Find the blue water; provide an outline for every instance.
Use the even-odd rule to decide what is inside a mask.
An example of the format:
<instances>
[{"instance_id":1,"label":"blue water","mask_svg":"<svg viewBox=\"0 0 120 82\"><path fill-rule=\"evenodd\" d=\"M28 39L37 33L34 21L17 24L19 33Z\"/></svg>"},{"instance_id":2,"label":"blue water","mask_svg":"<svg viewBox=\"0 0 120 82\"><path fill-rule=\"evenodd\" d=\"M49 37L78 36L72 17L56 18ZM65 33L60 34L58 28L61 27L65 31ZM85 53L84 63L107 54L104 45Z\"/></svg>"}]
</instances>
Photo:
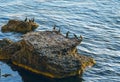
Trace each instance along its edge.
<instances>
[{"instance_id":1,"label":"blue water","mask_svg":"<svg viewBox=\"0 0 120 82\"><path fill-rule=\"evenodd\" d=\"M71 33L70 37L72 37L72 33L74 33L79 36L80 34L84 37L83 41L78 47L78 52L84 55L93 57L96 61L96 65L92 68L88 68L84 73L82 77L82 79L78 78L72 78L61 80L51 80L40 77L36 80L30 76L26 74L19 74L22 72L12 70L11 67L6 64L2 62L0 62L0 67L2 70L2 74L6 73L7 72L12 74L12 76L6 78L2 77L0 78L0 82L30 82L31 79L31 82L60 82L112 82L120 82L120 0L0 0L0 27L7 23L8 19L17 19L24 20L27 15L28 18L32 18L35 17L35 21L39 24L39 28L35 30L38 31L47 30L51 30L54 24L58 26L56 27L61 29L63 34L64 34L68 31L72 32ZM19 40L19 38L20 34L14 33L4 33L0 32L0 39L5 38L9 38L13 40Z\"/></svg>"}]
</instances>

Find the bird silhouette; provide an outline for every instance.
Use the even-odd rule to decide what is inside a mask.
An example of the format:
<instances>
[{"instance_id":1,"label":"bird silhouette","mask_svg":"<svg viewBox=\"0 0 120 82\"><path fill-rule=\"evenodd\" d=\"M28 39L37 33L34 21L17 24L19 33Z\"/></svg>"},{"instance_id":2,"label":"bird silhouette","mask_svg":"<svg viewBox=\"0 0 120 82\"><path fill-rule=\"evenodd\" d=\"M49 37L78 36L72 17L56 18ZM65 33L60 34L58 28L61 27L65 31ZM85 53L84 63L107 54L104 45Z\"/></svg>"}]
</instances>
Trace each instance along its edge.
<instances>
[{"instance_id":1,"label":"bird silhouette","mask_svg":"<svg viewBox=\"0 0 120 82\"><path fill-rule=\"evenodd\" d=\"M53 26L53 31L56 31L56 25Z\"/></svg>"},{"instance_id":2,"label":"bird silhouette","mask_svg":"<svg viewBox=\"0 0 120 82\"><path fill-rule=\"evenodd\" d=\"M75 33L74 36L77 40L78 38L76 34Z\"/></svg>"},{"instance_id":3,"label":"bird silhouette","mask_svg":"<svg viewBox=\"0 0 120 82\"><path fill-rule=\"evenodd\" d=\"M66 34L66 38L68 38L70 32L68 31Z\"/></svg>"},{"instance_id":4,"label":"bird silhouette","mask_svg":"<svg viewBox=\"0 0 120 82\"><path fill-rule=\"evenodd\" d=\"M61 31L59 27L58 33L62 32Z\"/></svg>"},{"instance_id":5,"label":"bird silhouette","mask_svg":"<svg viewBox=\"0 0 120 82\"><path fill-rule=\"evenodd\" d=\"M32 18L31 21L34 22L34 18Z\"/></svg>"},{"instance_id":6,"label":"bird silhouette","mask_svg":"<svg viewBox=\"0 0 120 82\"><path fill-rule=\"evenodd\" d=\"M30 22L31 22L30 18L29 21Z\"/></svg>"},{"instance_id":7,"label":"bird silhouette","mask_svg":"<svg viewBox=\"0 0 120 82\"><path fill-rule=\"evenodd\" d=\"M26 22L27 20L27 16L24 21Z\"/></svg>"},{"instance_id":8,"label":"bird silhouette","mask_svg":"<svg viewBox=\"0 0 120 82\"><path fill-rule=\"evenodd\" d=\"M82 41L83 38L80 34L80 40Z\"/></svg>"}]
</instances>

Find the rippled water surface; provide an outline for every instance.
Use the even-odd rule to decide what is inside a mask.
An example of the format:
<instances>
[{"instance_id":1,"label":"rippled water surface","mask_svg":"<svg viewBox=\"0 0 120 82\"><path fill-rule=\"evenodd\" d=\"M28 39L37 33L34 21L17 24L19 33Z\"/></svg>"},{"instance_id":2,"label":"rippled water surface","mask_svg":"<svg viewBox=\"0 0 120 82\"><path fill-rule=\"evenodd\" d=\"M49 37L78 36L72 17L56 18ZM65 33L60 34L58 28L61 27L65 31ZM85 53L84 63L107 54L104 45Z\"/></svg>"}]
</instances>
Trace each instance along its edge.
<instances>
[{"instance_id":1,"label":"rippled water surface","mask_svg":"<svg viewBox=\"0 0 120 82\"><path fill-rule=\"evenodd\" d=\"M79 36L81 34L84 38L83 42L78 46L78 49L79 53L89 56L93 57L96 61L96 65L93 67L86 70L83 75L82 78L77 78L75 77L58 80L49 79L41 76L38 77L34 75L25 72L18 70L14 70L9 66L6 64L2 62L0 62L0 67L2 74L9 73L13 75L6 78L2 77L0 78L0 82L120 82L120 0L0 0L0 27L5 24L6 24L9 19L17 19L24 20L26 16L29 18L35 17L35 21L39 24L39 28L35 30L37 31L46 30L51 30L54 24L59 28L61 28L63 34L64 34L68 31L70 31L72 37L72 33L74 33ZM0 39L5 38L9 38L15 41L19 39L20 34L16 33L4 33L0 32Z\"/></svg>"}]
</instances>

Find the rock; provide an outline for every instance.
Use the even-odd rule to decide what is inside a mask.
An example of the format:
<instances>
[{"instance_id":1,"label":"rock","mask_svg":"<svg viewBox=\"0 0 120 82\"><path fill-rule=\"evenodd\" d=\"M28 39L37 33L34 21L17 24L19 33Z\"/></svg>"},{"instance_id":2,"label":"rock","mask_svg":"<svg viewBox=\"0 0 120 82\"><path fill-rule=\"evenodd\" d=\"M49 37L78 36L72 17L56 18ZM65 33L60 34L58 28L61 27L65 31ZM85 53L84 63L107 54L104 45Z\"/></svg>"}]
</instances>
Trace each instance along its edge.
<instances>
[{"instance_id":1,"label":"rock","mask_svg":"<svg viewBox=\"0 0 120 82\"><path fill-rule=\"evenodd\" d=\"M4 40L0 40L0 54L3 54L5 52L1 50L4 48L5 47L6 49L6 45L7 46L13 43L14 42L6 38L2 39ZM9 59L6 55L6 57L1 55L0 56L0 60L5 59Z\"/></svg>"},{"instance_id":2,"label":"rock","mask_svg":"<svg viewBox=\"0 0 120 82\"><path fill-rule=\"evenodd\" d=\"M0 40L0 48L2 48L8 45L13 43L14 42L6 38L2 39L4 40Z\"/></svg>"},{"instance_id":3,"label":"rock","mask_svg":"<svg viewBox=\"0 0 120 82\"><path fill-rule=\"evenodd\" d=\"M81 55L77 52L77 50L76 46L80 44L82 40L82 38L75 38L77 37L71 38L67 37L63 35L57 31L42 31L40 32L30 32L24 35L23 34L22 40L10 44L1 48L0 55L0 59L7 58L11 60L13 64L26 69L35 73L44 75L45 76L53 78L62 78L79 75L83 75L82 74L86 67L91 66L95 64L95 62L93 58Z\"/></svg>"},{"instance_id":4,"label":"rock","mask_svg":"<svg viewBox=\"0 0 120 82\"><path fill-rule=\"evenodd\" d=\"M38 27L38 24L31 20L32 21L26 21L28 20L23 21L17 20L9 20L7 24L3 26L2 25L2 30L1 28L2 32L17 32L24 33L32 31Z\"/></svg>"}]
</instances>

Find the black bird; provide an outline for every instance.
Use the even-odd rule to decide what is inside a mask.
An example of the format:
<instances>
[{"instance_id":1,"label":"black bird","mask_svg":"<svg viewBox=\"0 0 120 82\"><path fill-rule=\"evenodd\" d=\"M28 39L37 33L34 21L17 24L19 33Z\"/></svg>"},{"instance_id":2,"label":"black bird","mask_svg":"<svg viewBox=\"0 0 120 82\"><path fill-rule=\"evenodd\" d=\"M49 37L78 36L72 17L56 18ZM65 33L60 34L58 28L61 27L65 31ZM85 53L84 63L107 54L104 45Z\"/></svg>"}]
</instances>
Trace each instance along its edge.
<instances>
[{"instance_id":1,"label":"black bird","mask_svg":"<svg viewBox=\"0 0 120 82\"><path fill-rule=\"evenodd\" d=\"M53 26L53 31L56 31L56 25Z\"/></svg>"},{"instance_id":2,"label":"black bird","mask_svg":"<svg viewBox=\"0 0 120 82\"><path fill-rule=\"evenodd\" d=\"M82 41L83 38L80 34L80 40Z\"/></svg>"},{"instance_id":3,"label":"black bird","mask_svg":"<svg viewBox=\"0 0 120 82\"><path fill-rule=\"evenodd\" d=\"M31 21L34 22L34 18L32 18Z\"/></svg>"},{"instance_id":4,"label":"black bird","mask_svg":"<svg viewBox=\"0 0 120 82\"><path fill-rule=\"evenodd\" d=\"M27 20L27 16L24 21L26 22Z\"/></svg>"},{"instance_id":5,"label":"black bird","mask_svg":"<svg viewBox=\"0 0 120 82\"><path fill-rule=\"evenodd\" d=\"M75 33L74 36L77 40L78 38L76 34Z\"/></svg>"},{"instance_id":6,"label":"black bird","mask_svg":"<svg viewBox=\"0 0 120 82\"><path fill-rule=\"evenodd\" d=\"M30 18L29 21L30 22L31 22Z\"/></svg>"},{"instance_id":7,"label":"black bird","mask_svg":"<svg viewBox=\"0 0 120 82\"><path fill-rule=\"evenodd\" d=\"M58 33L62 32L61 31L59 27Z\"/></svg>"},{"instance_id":8,"label":"black bird","mask_svg":"<svg viewBox=\"0 0 120 82\"><path fill-rule=\"evenodd\" d=\"M68 38L70 32L68 31L66 34L66 38Z\"/></svg>"}]
</instances>

